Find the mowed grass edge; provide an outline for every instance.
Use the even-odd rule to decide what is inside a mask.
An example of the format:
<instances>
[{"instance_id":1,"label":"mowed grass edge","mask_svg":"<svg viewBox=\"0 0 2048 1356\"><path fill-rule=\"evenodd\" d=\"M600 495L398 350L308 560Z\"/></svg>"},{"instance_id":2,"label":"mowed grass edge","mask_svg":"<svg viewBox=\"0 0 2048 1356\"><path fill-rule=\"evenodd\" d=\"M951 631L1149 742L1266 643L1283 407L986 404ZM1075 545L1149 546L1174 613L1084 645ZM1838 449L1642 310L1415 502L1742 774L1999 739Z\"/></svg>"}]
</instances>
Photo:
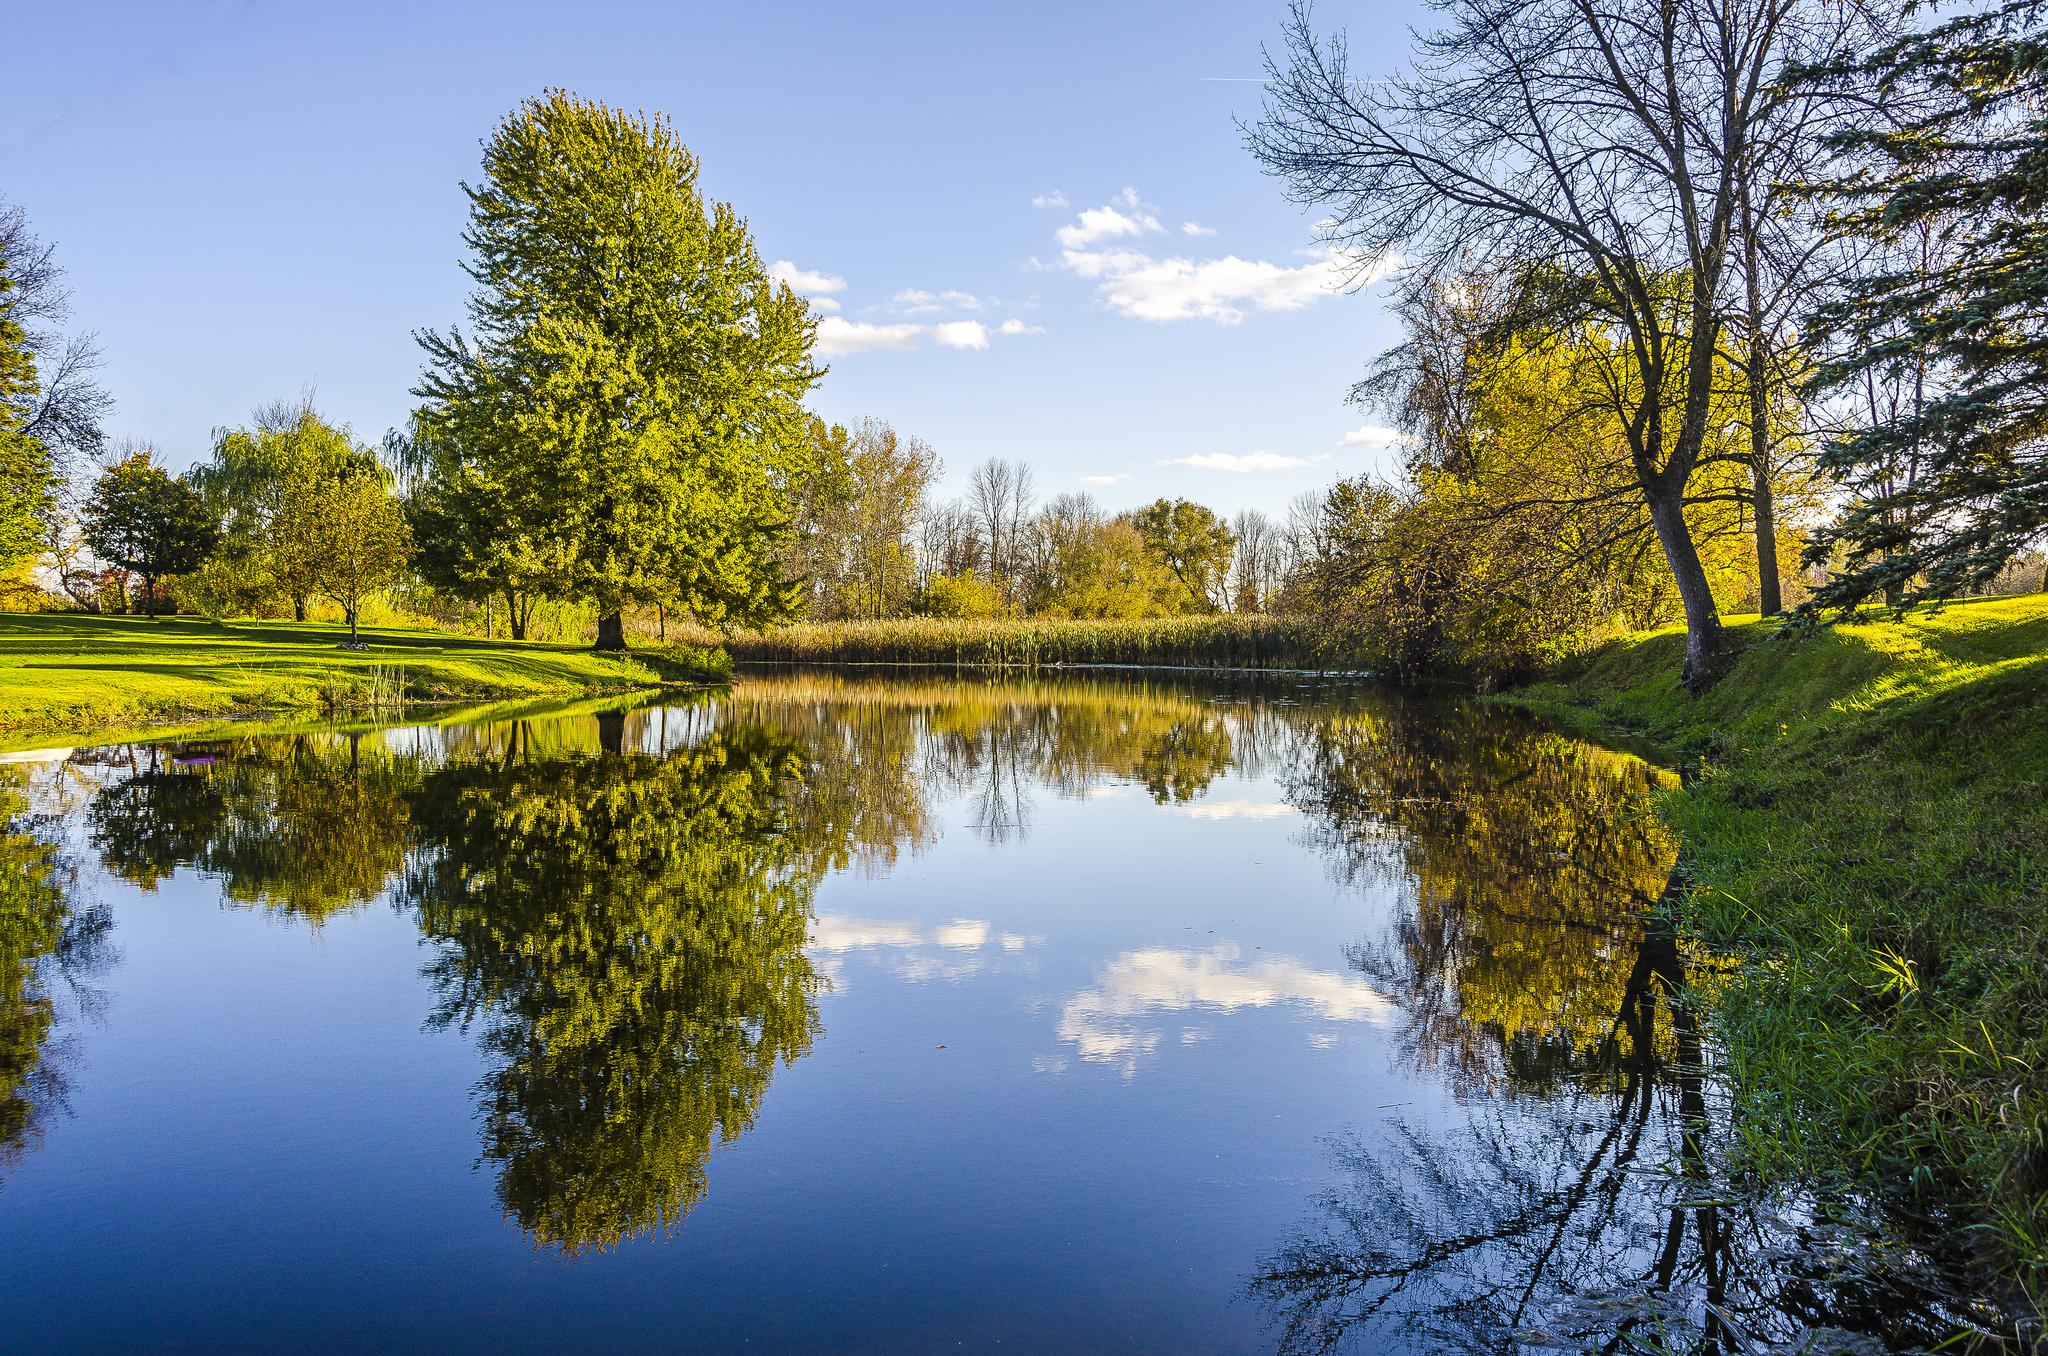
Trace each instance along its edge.
<instances>
[{"instance_id":1,"label":"mowed grass edge","mask_svg":"<svg viewBox=\"0 0 2048 1356\"><path fill-rule=\"evenodd\" d=\"M1716 686L1696 700L1677 685L1684 635L1673 630L1622 640L1505 699L1586 729L1643 740L1697 773L1664 800L1663 813L1683 835L1688 923L1710 944L1737 954L1740 971L1715 1013L1736 1082L1738 1160L1763 1174L1880 1189L1939 1236L1964 1244L2009 1301L2039 1319L2048 1271L2048 595L1924 607L1813 630L1750 622L1731 631L1742 652Z\"/></svg>"},{"instance_id":2,"label":"mowed grass edge","mask_svg":"<svg viewBox=\"0 0 2048 1356\"><path fill-rule=\"evenodd\" d=\"M342 649L348 631L340 625L244 620L223 622L183 617L155 619L64 614L0 614L0 743L17 747L44 735L79 736L107 730L254 712L342 712L410 703L475 702L616 692L720 676L723 657L673 648L615 656L567 646L476 639L428 629L364 628L365 650Z\"/></svg>"}]
</instances>

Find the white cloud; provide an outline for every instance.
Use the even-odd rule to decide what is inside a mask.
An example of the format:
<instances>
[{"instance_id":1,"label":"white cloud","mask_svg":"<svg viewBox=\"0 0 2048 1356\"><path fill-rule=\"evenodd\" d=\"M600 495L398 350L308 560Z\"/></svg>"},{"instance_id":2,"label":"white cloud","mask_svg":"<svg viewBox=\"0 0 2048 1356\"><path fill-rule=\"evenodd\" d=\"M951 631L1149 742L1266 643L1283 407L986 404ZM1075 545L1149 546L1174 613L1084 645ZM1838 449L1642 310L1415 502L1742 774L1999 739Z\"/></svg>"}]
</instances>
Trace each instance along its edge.
<instances>
[{"instance_id":1,"label":"white cloud","mask_svg":"<svg viewBox=\"0 0 2048 1356\"><path fill-rule=\"evenodd\" d=\"M788 284L795 291L810 294L832 293L844 290L847 281L842 277L821 272L802 269L789 260L776 260L769 265L768 274L771 279Z\"/></svg>"},{"instance_id":2,"label":"white cloud","mask_svg":"<svg viewBox=\"0 0 2048 1356\"><path fill-rule=\"evenodd\" d=\"M987 326L977 321L953 321L930 326L928 331L935 342L946 347L960 349L986 349L989 345L989 331Z\"/></svg>"},{"instance_id":3,"label":"white cloud","mask_svg":"<svg viewBox=\"0 0 2048 1356\"><path fill-rule=\"evenodd\" d=\"M1113 205L1083 210L1075 223L1058 228L1055 236L1064 249L1078 250L1100 239L1138 235L1161 230L1157 219L1143 212L1124 212Z\"/></svg>"},{"instance_id":4,"label":"white cloud","mask_svg":"<svg viewBox=\"0 0 2048 1356\"><path fill-rule=\"evenodd\" d=\"M1175 812L1197 820L1214 821L1237 819L1266 820L1292 817L1298 813L1295 807L1281 802L1258 802L1239 799L1227 801L1196 802L1172 807Z\"/></svg>"},{"instance_id":5,"label":"white cloud","mask_svg":"<svg viewBox=\"0 0 2048 1356\"><path fill-rule=\"evenodd\" d=\"M1267 451L1257 451L1247 454L1205 453L1164 460L1159 464L1233 473L1245 473L1293 469L1307 466L1323 458L1308 458L1279 454Z\"/></svg>"},{"instance_id":6,"label":"white cloud","mask_svg":"<svg viewBox=\"0 0 2048 1356\"><path fill-rule=\"evenodd\" d=\"M835 313L841 310L841 303L832 297L813 295L807 298L810 308L821 313Z\"/></svg>"},{"instance_id":7,"label":"white cloud","mask_svg":"<svg viewBox=\"0 0 2048 1356\"><path fill-rule=\"evenodd\" d=\"M928 314L948 310L979 311L983 304L980 298L972 294L956 290L932 291L916 288L907 288L897 292L891 301L905 313L912 315Z\"/></svg>"},{"instance_id":8,"label":"white cloud","mask_svg":"<svg viewBox=\"0 0 2048 1356\"><path fill-rule=\"evenodd\" d=\"M1128 472L1118 474L1086 474L1078 477L1079 483L1090 486L1099 487L1106 487L1128 481L1133 478Z\"/></svg>"},{"instance_id":9,"label":"white cloud","mask_svg":"<svg viewBox=\"0 0 2048 1356\"><path fill-rule=\"evenodd\" d=\"M1095 986L1075 994L1063 1007L1056 1033L1086 1061L1121 1065L1126 1078L1134 1074L1139 1062L1156 1051L1163 1033L1142 1020L1157 1013L1203 1011L1227 1014L1250 1008L1290 1006L1332 1022L1385 1022L1395 1005L1362 980L1337 972L1314 969L1287 957L1272 956L1245 963L1241 946L1226 943L1207 950L1152 948L1126 952L1108 965Z\"/></svg>"},{"instance_id":10,"label":"white cloud","mask_svg":"<svg viewBox=\"0 0 2048 1356\"><path fill-rule=\"evenodd\" d=\"M1343 435L1340 446L1355 447L1364 447L1376 450L1385 450L1404 445L1410 441L1409 437L1398 429L1376 425L1364 425Z\"/></svg>"},{"instance_id":11,"label":"white cloud","mask_svg":"<svg viewBox=\"0 0 2048 1356\"><path fill-rule=\"evenodd\" d=\"M819 323L817 342L820 352L827 356L834 356L879 350L907 350L915 347L924 327L914 324L876 324L827 315Z\"/></svg>"},{"instance_id":12,"label":"white cloud","mask_svg":"<svg viewBox=\"0 0 2048 1356\"><path fill-rule=\"evenodd\" d=\"M1011 318L1003 321L998 328L998 333L1007 336L1032 335L1044 335L1044 327L1028 324L1021 319Z\"/></svg>"},{"instance_id":13,"label":"white cloud","mask_svg":"<svg viewBox=\"0 0 2048 1356\"><path fill-rule=\"evenodd\" d=\"M1334 254L1327 253L1315 261L1296 267L1230 256L1199 262L1183 258L1154 259L1131 267L1111 270L1099 290L1113 308L1130 317L1159 321L1201 318L1235 325L1249 310L1296 310L1343 287L1347 273Z\"/></svg>"},{"instance_id":14,"label":"white cloud","mask_svg":"<svg viewBox=\"0 0 2048 1356\"><path fill-rule=\"evenodd\" d=\"M1062 251L1058 266L1098 283L1097 291L1112 309L1129 317L1159 321L1203 319L1235 325L1251 311L1296 310L1351 286L1379 281L1397 269L1399 258L1391 254L1362 265L1357 257L1326 246L1305 250L1306 262L1290 265L1229 255L1204 261L1182 256L1156 257L1132 246L1136 238L1161 230L1158 220L1143 208L1134 190L1127 188L1107 205L1082 211L1075 220L1054 232ZM1179 233L1191 239L1214 235L1213 229L1192 220L1183 220ZM1125 242L1116 247L1100 247L1104 241Z\"/></svg>"},{"instance_id":15,"label":"white cloud","mask_svg":"<svg viewBox=\"0 0 2048 1356\"><path fill-rule=\"evenodd\" d=\"M1055 189L1051 193L1034 196L1031 200L1031 205L1035 208L1064 208L1070 205L1068 200L1060 190Z\"/></svg>"}]
</instances>

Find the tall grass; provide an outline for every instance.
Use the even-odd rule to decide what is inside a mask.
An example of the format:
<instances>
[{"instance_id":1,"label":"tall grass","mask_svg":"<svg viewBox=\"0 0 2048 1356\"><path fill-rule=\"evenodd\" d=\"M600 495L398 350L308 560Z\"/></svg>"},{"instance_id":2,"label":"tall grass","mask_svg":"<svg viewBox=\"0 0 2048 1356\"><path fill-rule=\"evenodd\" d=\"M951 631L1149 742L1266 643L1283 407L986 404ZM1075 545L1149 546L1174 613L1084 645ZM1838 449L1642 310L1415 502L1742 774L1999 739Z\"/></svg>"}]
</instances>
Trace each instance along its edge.
<instances>
[{"instance_id":1,"label":"tall grass","mask_svg":"<svg viewBox=\"0 0 2048 1356\"><path fill-rule=\"evenodd\" d=\"M904 664L969 669L1110 665L1175 666L1226 669L1284 669L1347 667L1342 657L1324 652L1313 624L1299 618L1227 615L1128 620L906 618L875 621L802 624L762 633L741 633L715 638L740 663Z\"/></svg>"}]
</instances>

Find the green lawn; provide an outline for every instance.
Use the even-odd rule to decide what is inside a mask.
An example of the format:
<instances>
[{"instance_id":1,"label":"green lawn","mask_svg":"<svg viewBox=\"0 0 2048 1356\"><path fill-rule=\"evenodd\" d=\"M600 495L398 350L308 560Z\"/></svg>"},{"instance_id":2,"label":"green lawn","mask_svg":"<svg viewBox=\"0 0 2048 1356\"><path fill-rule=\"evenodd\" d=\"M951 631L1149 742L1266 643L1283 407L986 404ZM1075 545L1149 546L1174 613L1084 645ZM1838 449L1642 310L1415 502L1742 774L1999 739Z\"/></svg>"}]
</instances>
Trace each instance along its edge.
<instances>
[{"instance_id":1,"label":"green lawn","mask_svg":"<svg viewBox=\"0 0 2048 1356\"><path fill-rule=\"evenodd\" d=\"M365 628L363 651L341 649L346 627L318 623L105 617L69 614L0 615L0 740L17 746L41 734L79 735L116 727L256 711L346 710L389 705L401 694L409 702L567 696L653 686L682 676L686 662L671 654L602 655L569 646L487 641L430 630Z\"/></svg>"},{"instance_id":2,"label":"green lawn","mask_svg":"<svg viewBox=\"0 0 2048 1356\"><path fill-rule=\"evenodd\" d=\"M1807 633L1751 622L1732 632L1745 647L1723 680L1696 701L1677 685L1683 635L1666 631L1615 644L1546 682L1507 696L1582 726L1643 738L1699 772L1663 808L1684 835L1691 925L1744 961L1717 1015L1738 1085L1740 1157L1758 1170L1876 1186L1950 1241L1964 1243L2019 1308L2041 1314L2048 1275L2048 595L1917 609Z\"/></svg>"}]
</instances>

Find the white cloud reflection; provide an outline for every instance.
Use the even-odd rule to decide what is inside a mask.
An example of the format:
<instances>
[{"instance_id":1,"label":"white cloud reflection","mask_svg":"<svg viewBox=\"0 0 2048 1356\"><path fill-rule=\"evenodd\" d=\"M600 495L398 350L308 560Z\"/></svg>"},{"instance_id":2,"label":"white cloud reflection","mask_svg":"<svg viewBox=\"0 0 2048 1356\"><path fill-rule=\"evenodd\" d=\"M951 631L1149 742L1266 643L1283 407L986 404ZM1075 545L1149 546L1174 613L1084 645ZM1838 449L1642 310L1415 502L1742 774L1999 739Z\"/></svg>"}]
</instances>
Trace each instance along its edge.
<instances>
[{"instance_id":1,"label":"white cloud reflection","mask_svg":"<svg viewBox=\"0 0 2048 1356\"><path fill-rule=\"evenodd\" d=\"M820 971L829 969L835 980L843 976L843 957L853 952L875 952L897 976L910 982L957 981L974 976L999 961L1004 953L1016 953L1043 943L1043 937L996 931L987 920L957 918L926 928L916 922L867 918L841 914L820 914L811 925L809 948Z\"/></svg>"},{"instance_id":2,"label":"white cloud reflection","mask_svg":"<svg viewBox=\"0 0 2048 1356\"><path fill-rule=\"evenodd\" d=\"M1201 1011L1227 1014L1250 1008L1289 1006L1331 1022L1384 1022L1395 1006L1362 980L1339 972L1316 969L1289 958L1274 955L1247 962L1239 945L1227 943L1208 949L1150 948L1125 952L1107 966L1095 986L1075 994L1062 1009L1056 1033L1085 1061L1119 1065L1127 1078L1134 1075L1140 1062L1157 1052L1163 1033L1145 1020L1162 1014Z\"/></svg>"}]
</instances>

